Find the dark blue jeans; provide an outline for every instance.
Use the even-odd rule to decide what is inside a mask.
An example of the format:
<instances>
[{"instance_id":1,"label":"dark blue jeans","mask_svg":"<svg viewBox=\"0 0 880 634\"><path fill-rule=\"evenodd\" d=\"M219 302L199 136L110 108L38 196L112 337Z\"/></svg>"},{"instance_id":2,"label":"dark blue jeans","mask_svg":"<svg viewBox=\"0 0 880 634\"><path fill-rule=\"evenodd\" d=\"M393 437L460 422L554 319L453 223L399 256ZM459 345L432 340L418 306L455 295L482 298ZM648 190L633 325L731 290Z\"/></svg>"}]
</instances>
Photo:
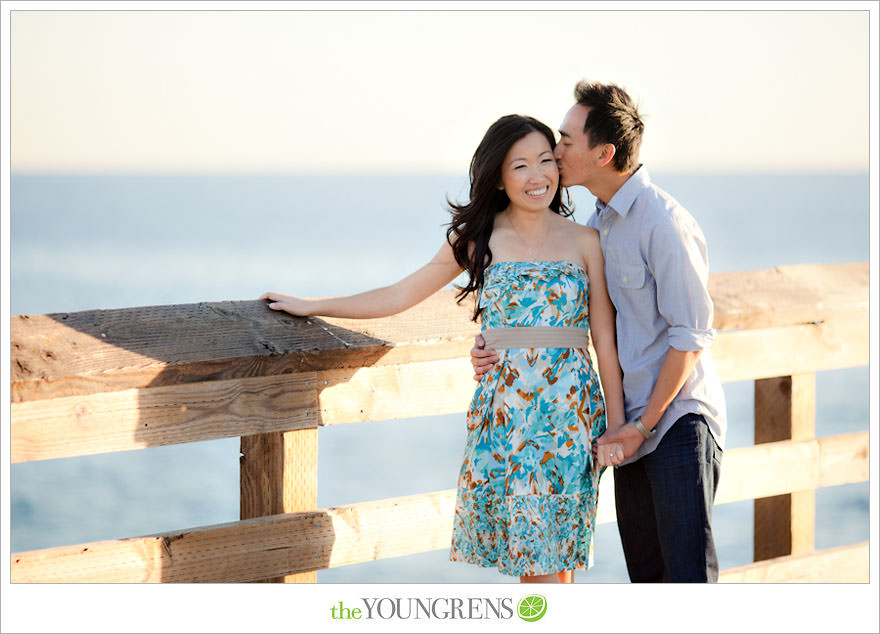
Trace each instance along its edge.
<instances>
[{"instance_id":1,"label":"dark blue jeans","mask_svg":"<svg viewBox=\"0 0 880 634\"><path fill-rule=\"evenodd\" d=\"M719 477L722 452L715 442L702 415L687 414L676 421L653 452L630 464L615 468L614 474L617 521L630 580L634 582L717 582L718 564L711 526L712 507Z\"/></svg>"}]
</instances>

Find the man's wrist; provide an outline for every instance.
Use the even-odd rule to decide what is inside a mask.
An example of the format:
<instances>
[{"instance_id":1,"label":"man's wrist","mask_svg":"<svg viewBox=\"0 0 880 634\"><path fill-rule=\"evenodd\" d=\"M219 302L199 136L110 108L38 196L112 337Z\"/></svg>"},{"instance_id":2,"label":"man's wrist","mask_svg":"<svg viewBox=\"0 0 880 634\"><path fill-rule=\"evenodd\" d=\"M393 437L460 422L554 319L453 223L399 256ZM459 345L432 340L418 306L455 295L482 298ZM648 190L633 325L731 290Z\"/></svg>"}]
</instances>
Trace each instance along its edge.
<instances>
[{"instance_id":1,"label":"man's wrist","mask_svg":"<svg viewBox=\"0 0 880 634\"><path fill-rule=\"evenodd\" d=\"M649 430L645 427L640 418L633 421L634 425L644 439L647 440L653 438L656 432L656 429Z\"/></svg>"}]
</instances>

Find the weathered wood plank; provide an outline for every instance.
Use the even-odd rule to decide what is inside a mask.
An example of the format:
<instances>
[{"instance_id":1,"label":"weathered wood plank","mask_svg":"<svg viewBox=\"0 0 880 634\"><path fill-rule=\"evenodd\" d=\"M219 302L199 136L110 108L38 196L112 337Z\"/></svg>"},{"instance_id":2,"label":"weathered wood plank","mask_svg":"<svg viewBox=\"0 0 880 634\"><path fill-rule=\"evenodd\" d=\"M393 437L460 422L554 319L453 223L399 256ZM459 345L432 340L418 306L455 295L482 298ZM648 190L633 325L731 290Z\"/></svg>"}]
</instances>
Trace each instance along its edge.
<instances>
[{"instance_id":1,"label":"weathered wood plank","mask_svg":"<svg viewBox=\"0 0 880 634\"><path fill-rule=\"evenodd\" d=\"M776 267L772 269L710 275L709 288L715 307L714 327L719 330L765 328L802 323L821 322L849 312L868 312L869 265L865 262L836 264L814 264Z\"/></svg>"},{"instance_id":2,"label":"weathered wood plank","mask_svg":"<svg viewBox=\"0 0 880 634\"><path fill-rule=\"evenodd\" d=\"M800 583L806 582L825 583L868 583L870 569L869 542L862 543L815 551L798 555L784 556L722 571L719 575L719 583L783 583L787 582Z\"/></svg>"},{"instance_id":3,"label":"weathered wood plank","mask_svg":"<svg viewBox=\"0 0 880 634\"><path fill-rule=\"evenodd\" d=\"M445 491L315 511L273 516L167 534L18 553L11 556L12 582L244 582L432 550L449 546L455 491Z\"/></svg>"},{"instance_id":4,"label":"weathered wood plank","mask_svg":"<svg viewBox=\"0 0 880 634\"><path fill-rule=\"evenodd\" d=\"M319 416L321 425L405 418L461 412L466 411L477 385L473 379L473 370L468 357L450 360L349 370L328 371L320 373L319 382L322 387L318 397L320 412Z\"/></svg>"},{"instance_id":5,"label":"weathered wood plank","mask_svg":"<svg viewBox=\"0 0 880 634\"><path fill-rule=\"evenodd\" d=\"M401 365L260 377L58 398L11 404L11 455L13 463L138 449L165 445L309 428L321 425L446 414L465 411L476 386L467 358Z\"/></svg>"},{"instance_id":6,"label":"weathered wood plank","mask_svg":"<svg viewBox=\"0 0 880 634\"><path fill-rule=\"evenodd\" d=\"M11 557L13 582L118 582L127 583L166 582L239 582L256 581L304 569L307 563L325 565L327 559L320 554L333 544L332 527L326 511L261 518L156 536L90 543L73 547L47 549L16 554Z\"/></svg>"},{"instance_id":7,"label":"weathered wood plank","mask_svg":"<svg viewBox=\"0 0 880 634\"><path fill-rule=\"evenodd\" d=\"M60 398L11 404L11 459L13 463L127 450L240 436L271 431L318 427L318 419L315 372L203 383Z\"/></svg>"},{"instance_id":8,"label":"weathered wood plank","mask_svg":"<svg viewBox=\"0 0 880 634\"><path fill-rule=\"evenodd\" d=\"M297 318L268 309L262 301L220 302L14 317L11 321L11 400L16 402L102 392L327 369L353 368L378 364L395 345L411 349L397 354L393 363L436 358L445 352L459 357L464 343L478 331L478 325L468 320L466 305L457 306L448 290L431 297L410 310L390 318L365 320L330 320ZM461 345L443 346L460 341Z\"/></svg>"},{"instance_id":9,"label":"weathered wood plank","mask_svg":"<svg viewBox=\"0 0 880 634\"><path fill-rule=\"evenodd\" d=\"M782 441L728 450L723 457L721 477L716 495L716 504L779 495L792 492L864 481L868 479L868 459L869 433L864 431L799 441Z\"/></svg>"},{"instance_id":10,"label":"weathered wood plank","mask_svg":"<svg viewBox=\"0 0 880 634\"><path fill-rule=\"evenodd\" d=\"M355 368L242 379L241 389L231 380L32 401L12 404L12 453L14 462L135 449L145 447L296 429L310 426L391 419L464 412L476 387L467 355L472 344L469 339L457 343L459 358ZM868 321L859 316L854 326L849 320L781 328L722 333L712 348L721 378L726 381L868 364ZM427 358L433 344L415 344L391 350L388 357L398 359L414 349ZM240 402L232 397L238 388L248 396ZM253 415L240 405L249 402ZM261 395L257 386L267 386ZM221 411L224 401L230 411ZM447 346L442 354L455 351Z\"/></svg>"},{"instance_id":11,"label":"weathered wood plank","mask_svg":"<svg viewBox=\"0 0 880 634\"><path fill-rule=\"evenodd\" d=\"M823 483L823 486L831 486L853 482L860 482L869 480L869 439L868 432L856 432L851 434L839 434L818 439L820 457L817 481Z\"/></svg>"},{"instance_id":12,"label":"weathered wood plank","mask_svg":"<svg viewBox=\"0 0 880 634\"><path fill-rule=\"evenodd\" d=\"M869 325L868 312L839 315L820 323L727 332L722 332L713 343L712 354L722 381L733 381L768 378L867 365L869 361Z\"/></svg>"},{"instance_id":13,"label":"weathered wood plank","mask_svg":"<svg viewBox=\"0 0 880 634\"><path fill-rule=\"evenodd\" d=\"M15 402L206 381L454 358L465 355L479 326L469 320L471 301L456 306L453 290L444 290L398 316L376 320L302 319L268 310L261 301L220 302L14 317L11 321L11 399ZM867 323L867 262L841 265L812 265L713 275L709 286L716 304L715 327L721 330L740 328L773 328L783 325L838 320L854 313L863 315Z\"/></svg>"},{"instance_id":14,"label":"weathered wood plank","mask_svg":"<svg viewBox=\"0 0 880 634\"><path fill-rule=\"evenodd\" d=\"M809 440L815 437L815 374L800 374L754 381L755 407L754 440L756 445L787 440ZM810 489L754 500L754 540L753 549L755 561L814 551L815 523L815 493Z\"/></svg>"},{"instance_id":15,"label":"weathered wood plank","mask_svg":"<svg viewBox=\"0 0 880 634\"><path fill-rule=\"evenodd\" d=\"M455 495L454 489L425 494L370 502L315 511L279 515L140 538L116 540L16 553L11 556L12 582L67 582L250 581L444 548L449 548ZM727 451L716 503L731 502L780 492L778 478L794 490L819 486L831 486L866 478L868 463L868 432L862 432L817 440L780 442ZM597 523L614 521L613 474L608 470L601 483ZM842 471L835 467L848 462L864 463Z\"/></svg>"},{"instance_id":16,"label":"weathered wood plank","mask_svg":"<svg viewBox=\"0 0 880 634\"><path fill-rule=\"evenodd\" d=\"M301 511L317 511L318 477L318 429L302 429L294 431L241 437L240 478L240 519L244 520L254 518ZM296 583L316 583L318 573L311 571L271 578L266 581Z\"/></svg>"}]
</instances>

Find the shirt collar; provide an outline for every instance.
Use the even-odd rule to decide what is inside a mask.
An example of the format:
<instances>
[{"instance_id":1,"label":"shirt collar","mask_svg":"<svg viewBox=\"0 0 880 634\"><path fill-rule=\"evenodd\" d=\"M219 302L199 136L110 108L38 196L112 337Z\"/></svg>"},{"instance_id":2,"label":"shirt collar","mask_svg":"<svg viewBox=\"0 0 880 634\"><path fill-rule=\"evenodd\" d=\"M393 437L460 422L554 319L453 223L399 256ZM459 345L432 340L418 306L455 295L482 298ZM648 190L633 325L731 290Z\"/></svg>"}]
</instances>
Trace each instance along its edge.
<instances>
[{"instance_id":1,"label":"shirt collar","mask_svg":"<svg viewBox=\"0 0 880 634\"><path fill-rule=\"evenodd\" d=\"M650 177L646 168L640 163L637 169L617 191L607 205L603 203L597 198L596 203L596 213L600 214L604 209L609 208L617 212L621 216L625 218L641 191L647 187L650 183Z\"/></svg>"}]
</instances>

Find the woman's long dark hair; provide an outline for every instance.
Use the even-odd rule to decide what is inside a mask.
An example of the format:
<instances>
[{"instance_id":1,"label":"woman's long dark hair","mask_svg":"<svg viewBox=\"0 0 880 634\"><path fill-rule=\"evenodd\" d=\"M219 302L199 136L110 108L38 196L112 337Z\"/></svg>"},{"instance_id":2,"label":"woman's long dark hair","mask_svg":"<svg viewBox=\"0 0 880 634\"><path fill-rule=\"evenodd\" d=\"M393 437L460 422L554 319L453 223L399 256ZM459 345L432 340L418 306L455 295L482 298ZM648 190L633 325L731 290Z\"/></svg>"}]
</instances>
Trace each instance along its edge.
<instances>
[{"instance_id":1,"label":"woman's long dark hair","mask_svg":"<svg viewBox=\"0 0 880 634\"><path fill-rule=\"evenodd\" d=\"M456 262L467 271L469 277L467 285L458 287L457 302L461 303L468 294L477 292L483 287L485 270L493 260L489 244L496 214L506 209L510 201L504 190L497 188L502 181L502 167L504 159L514 143L533 132L539 132L546 137L552 150L556 144L552 129L532 117L517 115L506 115L491 125L474 153L470 166L470 186L469 201L465 204L457 204L447 200L452 217L446 232L447 241L451 245ZM557 188L549 208L559 215L568 216L572 213L561 201L561 186ZM476 321L479 315L479 307L477 303L472 320Z\"/></svg>"}]
</instances>

